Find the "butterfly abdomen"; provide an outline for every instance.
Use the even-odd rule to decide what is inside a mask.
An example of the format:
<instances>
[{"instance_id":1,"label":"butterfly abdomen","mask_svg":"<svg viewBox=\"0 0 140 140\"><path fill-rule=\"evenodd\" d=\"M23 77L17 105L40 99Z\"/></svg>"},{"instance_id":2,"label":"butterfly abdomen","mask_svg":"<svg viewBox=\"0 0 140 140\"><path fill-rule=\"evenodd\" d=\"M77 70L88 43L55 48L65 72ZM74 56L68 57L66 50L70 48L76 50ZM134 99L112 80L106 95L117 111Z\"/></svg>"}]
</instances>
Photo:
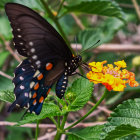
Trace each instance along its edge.
<instances>
[{"instance_id":1,"label":"butterfly abdomen","mask_svg":"<svg viewBox=\"0 0 140 140\"><path fill-rule=\"evenodd\" d=\"M59 79L57 82L56 87L56 95L61 99L63 97L67 86L68 80L67 72L65 72Z\"/></svg>"}]
</instances>

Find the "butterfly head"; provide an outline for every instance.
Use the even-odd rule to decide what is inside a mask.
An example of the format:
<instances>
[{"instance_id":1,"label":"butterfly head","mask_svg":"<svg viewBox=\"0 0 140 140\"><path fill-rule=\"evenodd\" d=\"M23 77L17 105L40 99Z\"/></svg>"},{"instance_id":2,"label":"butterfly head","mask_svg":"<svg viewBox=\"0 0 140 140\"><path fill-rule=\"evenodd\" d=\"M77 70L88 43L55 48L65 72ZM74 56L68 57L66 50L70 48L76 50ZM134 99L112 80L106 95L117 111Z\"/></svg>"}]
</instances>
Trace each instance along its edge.
<instances>
[{"instance_id":1,"label":"butterfly head","mask_svg":"<svg viewBox=\"0 0 140 140\"><path fill-rule=\"evenodd\" d=\"M75 63L77 63L77 64L81 62L82 61L82 57L79 55L75 56L74 59Z\"/></svg>"}]
</instances>

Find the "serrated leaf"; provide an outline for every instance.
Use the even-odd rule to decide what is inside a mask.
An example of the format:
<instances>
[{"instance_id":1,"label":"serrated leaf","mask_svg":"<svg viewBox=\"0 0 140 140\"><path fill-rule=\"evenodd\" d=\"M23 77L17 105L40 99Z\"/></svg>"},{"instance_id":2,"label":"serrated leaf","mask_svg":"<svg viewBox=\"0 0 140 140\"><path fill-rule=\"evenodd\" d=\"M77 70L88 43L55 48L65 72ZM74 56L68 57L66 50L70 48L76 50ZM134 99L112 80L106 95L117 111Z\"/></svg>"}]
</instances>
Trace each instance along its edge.
<instances>
[{"instance_id":1,"label":"serrated leaf","mask_svg":"<svg viewBox=\"0 0 140 140\"><path fill-rule=\"evenodd\" d=\"M15 99L13 92L9 91L0 91L0 100L7 102L8 102L12 103Z\"/></svg>"},{"instance_id":2,"label":"serrated leaf","mask_svg":"<svg viewBox=\"0 0 140 140\"><path fill-rule=\"evenodd\" d=\"M114 140L120 138L125 137L129 135L135 134L136 132L140 131L140 130L139 130L135 127L133 127L129 125L121 125L117 127L116 126L115 130L112 131L108 133L104 140Z\"/></svg>"},{"instance_id":3,"label":"serrated leaf","mask_svg":"<svg viewBox=\"0 0 140 140\"><path fill-rule=\"evenodd\" d=\"M28 113L24 116L23 120L20 121L16 124L19 125L23 125L24 124L33 122L37 120L41 120L46 118L47 117L58 116L62 115L61 111L57 105L51 102L47 103L44 103L43 106L42 110L40 114L41 115L36 115L32 113L33 114Z\"/></svg>"},{"instance_id":4,"label":"serrated leaf","mask_svg":"<svg viewBox=\"0 0 140 140\"><path fill-rule=\"evenodd\" d=\"M104 133L105 139L107 135L116 129L116 127L118 127L117 129L118 131L119 126L124 125L130 125L131 127L135 127L136 129L140 129L140 118L139 120L140 116L140 99L135 99L133 100L129 100L122 102L124 103L120 105L113 111L115 112L110 115L112 116L108 119L108 123L105 126L104 131L105 129L105 135ZM125 133L125 136L129 136L130 134L131 133L127 133L126 135Z\"/></svg>"},{"instance_id":5,"label":"serrated leaf","mask_svg":"<svg viewBox=\"0 0 140 140\"><path fill-rule=\"evenodd\" d=\"M80 79L75 80L72 85L67 91L65 95L65 98L69 105L68 104L68 109L66 110L70 111L74 111L78 110L84 106L90 98L93 91L93 83L89 82L90 81L84 78L78 78Z\"/></svg>"},{"instance_id":6,"label":"serrated leaf","mask_svg":"<svg viewBox=\"0 0 140 140\"><path fill-rule=\"evenodd\" d=\"M100 140L100 135L102 132L102 128L103 130L104 125L96 125L98 126L89 127L82 129L78 131L72 132L67 133L68 137L68 140Z\"/></svg>"},{"instance_id":7,"label":"serrated leaf","mask_svg":"<svg viewBox=\"0 0 140 140\"><path fill-rule=\"evenodd\" d=\"M131 0L115 0L121 7L125 13L132 14L132 13L136 15L136 10L134 10L134 7L130 7L134 4L133 3ZM137 1L138 5L140 5L140 1L138 0ZM127 5L127 6L126 7L126 5Z\"/></svg>"},{"instance_id":8,"label":"serrated leaf","mask_svg":"<svg viewBox=\"0 0 140 140\"><path fill-rule=\"evenodd\" d=\"M124 15L125 15L122 10L116 2L108 0L82 0L82 1L78 3L75 5L69 6L65 6L65 7L68 13L69 12L80 12L89 14L93 14L105 16L116 17L122 20L124 20Z\"/></svg>"}]
</instances>

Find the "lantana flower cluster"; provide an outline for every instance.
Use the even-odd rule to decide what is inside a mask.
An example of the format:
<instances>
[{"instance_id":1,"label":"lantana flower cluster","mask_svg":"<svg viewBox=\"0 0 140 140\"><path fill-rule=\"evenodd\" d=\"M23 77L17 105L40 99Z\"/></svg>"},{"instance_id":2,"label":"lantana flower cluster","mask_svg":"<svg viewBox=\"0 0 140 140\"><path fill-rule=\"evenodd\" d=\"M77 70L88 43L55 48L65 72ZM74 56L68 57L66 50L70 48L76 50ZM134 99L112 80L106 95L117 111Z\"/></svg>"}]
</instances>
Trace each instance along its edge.
<instances>
[{"instance_id":1,"label":"lantana flower cluster","mask_svg":"<svg viewBox=\"0 0 140 140\"><path fill-rule=\"evenodd\" d=\"M136 80L135 82L135 74L132 72L127 71L129 70L123 69L126 68L126 64L124 60L120 61L114 62L115 66L111 65L113 64L108 64L105 66L103 65L107 63L107 61L97 62L93 62L89 63L89 68L91 69L86 75L88 79L92 82L96 84L100 83L104 85L110 92L111 90L118 91L124 91L124 87L125 89L127 82L131 87L135 87L140 85L139 84Z\"/></svg>"}]
</instances>

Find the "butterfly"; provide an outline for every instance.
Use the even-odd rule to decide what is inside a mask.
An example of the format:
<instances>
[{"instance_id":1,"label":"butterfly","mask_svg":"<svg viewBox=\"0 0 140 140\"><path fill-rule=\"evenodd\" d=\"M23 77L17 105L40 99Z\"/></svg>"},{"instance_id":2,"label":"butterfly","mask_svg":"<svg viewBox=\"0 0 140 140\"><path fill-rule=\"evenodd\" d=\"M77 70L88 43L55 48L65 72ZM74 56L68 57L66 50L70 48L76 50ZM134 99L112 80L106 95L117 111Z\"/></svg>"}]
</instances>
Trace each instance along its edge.
<instances>
[{"instance_id":1,"label":"butterfly","mask_svg":"<svg viewBox=\"0 0 140 140\"><path fill-rule=\"evenodd\" d=\"M9 107L9 111L12 111L14 107L18 104L22 108L27 107L29 112L31 113L35 112L35 114L39 115L41 111L43 103L45 99L49 93L53 85L56 84L56 89L55 87L56 94L59 98L63 98L68 82L68 76L71 76L82 63L82 58L80 55L74 56L64 40L56 30L43 18L37 13L31 9L25 6L19 4L13 3L7 3L5 6L5 10L13 30L12 32L14 37L13 42L15 48L18 52L18 53L23 56L27 58L20 63L17 67L14 72L15 76L14 75L13 82L15 86L14 93L16 98L12 105Z\"/></svg>"}]
</instances>

